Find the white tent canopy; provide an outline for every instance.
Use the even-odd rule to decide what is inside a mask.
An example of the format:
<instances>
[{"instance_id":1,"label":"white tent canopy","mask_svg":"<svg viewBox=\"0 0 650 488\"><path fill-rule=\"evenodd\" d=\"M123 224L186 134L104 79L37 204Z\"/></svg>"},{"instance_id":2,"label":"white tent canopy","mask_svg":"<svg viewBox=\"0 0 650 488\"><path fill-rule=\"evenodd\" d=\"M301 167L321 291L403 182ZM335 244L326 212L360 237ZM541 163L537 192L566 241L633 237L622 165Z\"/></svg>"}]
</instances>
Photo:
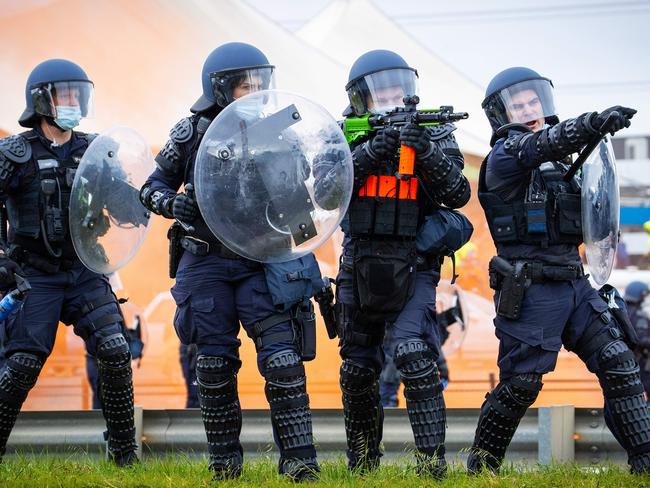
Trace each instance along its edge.
<instances>
[{"instance_id":1,"label":"white tent canopy","mask_svg":"<svg viewBox=\"0 0 650 488\"><path fill-rule=\"evenodd\" d=\"M189 108L201 93L201 68L206 57L216 46L233 41L248 42L260 48L276 67L277 88L298 93L323 105L337 118L347 99L339 81L345 78L345 68L316 48L309 45L242 2L234 0L140 0L104 0L91 2L84 0L22 0L19 8L10 0L0 0L0 41L4 48L0 63L0 127L12 134L23 130L16 121L24 109L25 82L31 70L43 60L56 57L69 59L81 65L95 84L96 118L81 122L80 131L100 131L117 124L130 126L142 133L151 144L162 145L166 140L169 129L182 117L189 114Z\"/></svg>"},{"instance_id":2,"label":"white tent canopy","mask_svg":"<svg viewBox=\"0 0 650 488\"><path fill-rule=\"evenodd\" d=\"M470 113L470 119L457 123L458 129L455 133L462 150L478 155L486 154L489 150L490 127L480 107L484 94L480 87L469 80L422 45L392 21L368 0L335 0L318 15L298 30L297 35L312 45L332 56L348 68L362 53L375 49L388 49L398 53L412 66L418 70L420 81L421 107L433 107L441 105L453 105L456 111L466 111ZM440 50L444 49L445 42L453 42L453 39L441 39ZM337 86L345 86L346 78Z\"/></svg>"}]
</instances>

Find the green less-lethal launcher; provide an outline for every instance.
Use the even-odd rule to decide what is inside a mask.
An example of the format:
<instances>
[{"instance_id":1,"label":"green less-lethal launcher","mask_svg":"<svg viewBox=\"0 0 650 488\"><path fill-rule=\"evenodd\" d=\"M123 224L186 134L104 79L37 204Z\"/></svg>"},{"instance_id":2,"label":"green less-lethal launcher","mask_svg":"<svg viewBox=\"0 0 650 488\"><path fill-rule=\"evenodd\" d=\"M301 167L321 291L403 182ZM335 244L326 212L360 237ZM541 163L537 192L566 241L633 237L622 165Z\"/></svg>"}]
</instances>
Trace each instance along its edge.
<instances>
[{"instance_id":1,"label":"green less-lethal launcher","mask_svg":"<svg viewBox=\"0 0 650 488\"><path fill-rule=\"evenodd\" d=\"M359 117L347 117L343 123L343 130L348 143L354 142L360 138L369 136L372 132L387 126L398 127L413 123L423 126L434 126L466 119L470 116L467 112L461 112L455 113L452 106L441 106L436 109L416 109L420 97L414 96L408 96L403 99L406 106L397 108L385 114L375 114L369 113Z\"/></svg>"}]
</instances>

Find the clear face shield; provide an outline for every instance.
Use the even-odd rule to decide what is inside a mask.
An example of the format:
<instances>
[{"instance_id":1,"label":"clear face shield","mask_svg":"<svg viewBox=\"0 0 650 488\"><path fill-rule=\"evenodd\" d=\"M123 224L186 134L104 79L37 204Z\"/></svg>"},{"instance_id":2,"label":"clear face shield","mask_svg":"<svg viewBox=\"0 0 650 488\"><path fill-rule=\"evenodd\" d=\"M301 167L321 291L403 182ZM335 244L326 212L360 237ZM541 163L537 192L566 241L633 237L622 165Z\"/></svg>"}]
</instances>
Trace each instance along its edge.
<instances>
[{"instance_id":1,"label":"clear face shield","mask_svg":"<svg viewBox=\"0 0 650 488\"><path fill-rule=\"evenodd\" d=\"M94 115L94 87L92 82L88 81L60 81L46 84L31 89L32 98L34 106L34 112L40 115L56 118L66 115L71 111L78 112L82 118L92 118Z\"/></svg>"},{"instance_id":2,"label":"clear face shield","mask_svg":"<svg viewBox=\"0 0 650 488\"><path fill-rule=\"evenodd\" d=\"M219 104L224 107L239 98L251 93L263 90L275 89L274 69L273 65L259 68L241 69L211 73L210 77L215 96Z\"/></svg>"},{"instance_id":3,"label":"clear face shield","mask_svg":"<svg viewBox=\"0 0 650 488\"><path fill-rule=\"evenodd\" d=\"M517 123L527 125L532 131L543 129L546 118L557 115L554 102L551 82L545 79L537 79L520 82L503 89L496 95L503 103L494 105L499 107L495 114L502 124Z\"/></svg>"},{"instance_id":4,"label":"clear face shield","mask_svg":"<svg viewBox=\"0 0 650 488\"><path fill-rule=\"evenodd\" d=\"M358 116L369 112L376 113L386 113L396 108L404 106L403 97L408 96L418 95L418 80L417 73L414 69L401 68L381 71L367 75L351 84L348 89L348 94L352 108Z\"/></svg>"}]
</instances>

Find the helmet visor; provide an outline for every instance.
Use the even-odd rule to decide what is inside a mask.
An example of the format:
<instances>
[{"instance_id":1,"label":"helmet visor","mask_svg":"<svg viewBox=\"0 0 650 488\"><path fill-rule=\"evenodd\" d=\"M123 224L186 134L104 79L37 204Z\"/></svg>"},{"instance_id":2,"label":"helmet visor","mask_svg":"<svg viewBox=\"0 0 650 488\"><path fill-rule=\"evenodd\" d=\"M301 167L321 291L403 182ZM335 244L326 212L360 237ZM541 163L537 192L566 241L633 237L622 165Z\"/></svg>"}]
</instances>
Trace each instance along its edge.
<instances>
[{"instance_id":1,"label":"helmet visor","mask_svg":"<svg viewBox=\"0 0 650 488\"><path fill-rule=\"evenodd\" d=\"M82 117L94 117L94 87L92 82L88 81L59 81L49 83L32 88L31 92L34 108L34 112L38 114L55 118L57 117L57 107L79 107Z\"/></svg>"},{"instance_id":2,"label":"helmet visor","mask_svg":"<svg viewBox=\"0 0 650 488\"><path fill-rule=\"evenodd\" d=\"M264 67L250 68L210 73L210 78L215 96L218 100L223 100L228 104L239 98L251 93L263 90L275 89L274 66L266 66Z\"/></svg>"},{"instance_id":3,"label":"helmet visor","mask_svg":"<svg viewBox=\"0 0 650 488\"><path fill-rule=\"evenodd\" d=\"M496 104L497 110L496 116L503 125L510 123L530 124L557 115L554 104L552 86L549 80L543 79L535 79L520 82L505 88L498 92L498 96L503 104Z\"/></svg>"},{"instance_id":4,"label":"helmet visor","mask_svg":"<svg viewBox=\"0 0 650 488\"><path fill-rule=\"evenodd\" d=\"M418 78L415 70L403 68L378 71L365 76L353 82L347 90L351 105L357 115L362 115L369 112L376 113L385 113L395 108L404 106L403 97L418 95Z\"/></svg>"}]
</instances>

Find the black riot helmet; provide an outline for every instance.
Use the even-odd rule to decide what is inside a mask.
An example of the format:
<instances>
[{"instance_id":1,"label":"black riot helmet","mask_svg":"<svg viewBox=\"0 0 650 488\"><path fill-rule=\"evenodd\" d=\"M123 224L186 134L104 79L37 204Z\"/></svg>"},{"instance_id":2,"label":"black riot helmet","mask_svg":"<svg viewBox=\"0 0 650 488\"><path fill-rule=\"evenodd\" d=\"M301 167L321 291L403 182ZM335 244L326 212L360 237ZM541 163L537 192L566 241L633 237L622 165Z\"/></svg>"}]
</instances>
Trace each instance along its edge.
<instances>
[{"instance_id":1,"label":"black riot helmet","mask_svg":"<svg viewBox=\"0 0 650 488\"><path fill-rule=\"evenodd\" d=\"M543 77L533 70L525 67L511 67L497 74L488 85L482 106L493 130L493 134L498 133L501 127L511 124L519 124L526 125L535 120L543 118L547 124L553 125L559 122L553 99L553 85L551 80Z\"/></svg>"},{"instance_id":2,"label":"black riot helmet","mask_svg":"<svg viewBox=\"0 0 650 488\"><path fill-rule=\"evenodd\" d=\"M380 113L392 110L398 106L404 106L403 97L408 96L418 95L418 78L417 71L409 66L403 58L394 52L386 50L374 50L364 54L357 59L350 70L348 81L345 87L349 97L351 110L359 117L369 112Z\"/></svg>"},{"instance_id":3,"label":"black riot helmet","mask_svg":"<svg viewBox=\"0 0 650 488\"><path fill-rule=\"evenodd\" d=\"M203 93L191 108L191 111L196 113L208 110L216 106L223 108L233 101L233 90L244 82L250 85L250 91L255 91L274 88L274 80L273 76L274 66L270 64L266 56L257 48L249 44L238 42L232 42L220 46L211 52L204 63L202 71L202 81Z\"/></svg>"},{"instance_id":4,"label":"black riot helmet","mask_svg":"<svg viewBox=\"0 0 650 488\"><path fill-rule=\"evenodd\" d=\"M57 99L63 99L64 93L67 100L73 95L80 111L80 117L91 117L94 112L94 105L93 101L94 87L84 70L79 65L64 59L50 59L39 64L31 72L26 83L25 93L26 107L19 119L19 124L24 127L34 127L40 115L54 120L61 115L62 107L70 102L57 103Z\"/></svg>"}]
</instances>

